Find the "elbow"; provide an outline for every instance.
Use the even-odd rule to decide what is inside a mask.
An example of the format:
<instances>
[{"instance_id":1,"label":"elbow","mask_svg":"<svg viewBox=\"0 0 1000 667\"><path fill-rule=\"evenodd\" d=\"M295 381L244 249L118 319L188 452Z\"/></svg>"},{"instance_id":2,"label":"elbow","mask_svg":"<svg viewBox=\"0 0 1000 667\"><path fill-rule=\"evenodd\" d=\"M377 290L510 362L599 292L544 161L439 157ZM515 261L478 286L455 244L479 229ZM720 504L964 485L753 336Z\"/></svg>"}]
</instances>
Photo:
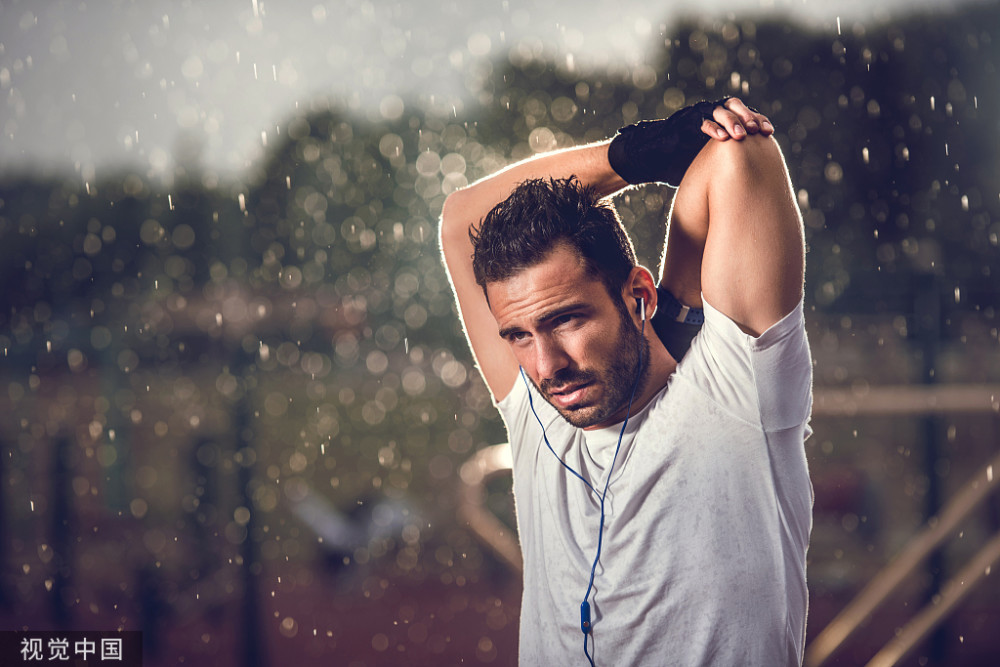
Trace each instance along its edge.
<instances>
[{"instance_id":1,"label":"elbow","mask_svg":"<svg viewBox=\"0 0 1000 667\"><path fill-rule=\"evenodd\" d=\"M468 221L467 213L468 207L463 201L466 197L465 190L458 190L447 196L442 208L439 235L443 247L450 242L468 240L468 231L472 223Z\"/></svg>"},{"instance_id":2,"label":"elbow","mask_svg":"<svg viewBox=\"0 0 1000 667\"><path fill-rule=\"evenodd\" d=\"M439 230L439 240L441 252L446 266L451 267L454 262L462 263L467 255L471 258L472 247L469 232L474 221L470 221L469 208L462 190L449 194L442 208Z\"/></svg>"}]
</instances>

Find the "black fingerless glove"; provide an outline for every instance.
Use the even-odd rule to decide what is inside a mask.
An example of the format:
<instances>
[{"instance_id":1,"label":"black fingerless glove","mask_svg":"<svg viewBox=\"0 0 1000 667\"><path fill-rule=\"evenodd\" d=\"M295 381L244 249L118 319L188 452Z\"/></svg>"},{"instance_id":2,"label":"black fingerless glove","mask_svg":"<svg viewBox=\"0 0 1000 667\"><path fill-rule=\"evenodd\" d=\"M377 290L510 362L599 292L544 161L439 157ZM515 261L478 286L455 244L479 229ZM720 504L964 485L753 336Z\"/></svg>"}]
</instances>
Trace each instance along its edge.
<instances>
[{"instance_id":1,"label":"black fingerless glove","mask_svg":"<svg viewBox=\"0 0 1000 667\"><path fill-rule=\"evenodd\" d=\"M608 156L611 167L622 178L630 184L661 182L677 188L691 163L710 138L700 130L704 119L711 120L714 108L722 105L730 98L726 97L714 102L700 102L682 109L663 120L644 121L621 128L609 145Z\"/></svg>"}]
</instances>

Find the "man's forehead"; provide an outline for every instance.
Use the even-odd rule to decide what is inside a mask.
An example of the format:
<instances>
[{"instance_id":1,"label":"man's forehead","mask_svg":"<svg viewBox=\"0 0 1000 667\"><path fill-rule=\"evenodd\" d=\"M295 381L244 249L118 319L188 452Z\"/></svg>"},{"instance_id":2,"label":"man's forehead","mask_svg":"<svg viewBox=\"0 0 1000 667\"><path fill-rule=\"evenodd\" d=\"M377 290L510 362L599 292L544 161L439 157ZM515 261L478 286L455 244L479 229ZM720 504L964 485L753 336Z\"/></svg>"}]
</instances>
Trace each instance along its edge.
<instances>
[{"instance_id":1,"label":"man's forehead","mask_svg":"<svg viewBox=\"0 0 1000 667\"><path fill-rule=\"evenodd\" d=\"M506 278L486 284L501 285L512 282L522 282L534 280L552 280L567 274L578 274L588 279L593 279L588 270L587 262L576 249L565 243L559 243L551 249L539 260L515 270Z\"/></svg>"},{"instance_id":2,"label":"man's forehead","mask_svg":"<svg viewBox=\"0 0 1000 667\"><path fill-rule=\"evenodd\" d=\"M503 280L488 282L486 286L488 293L517 291L554 287L564 284L569 285L597 280L594 276L590 275L585 261L574 249L563 246L557 246L546 255L542 260L517 270Z\"/></svg>"},{"instance_id":3,"label":"man's forehead","mask_svg":"<svg viewBox=\"0 0 1000 667\"><path fill-rule=\"evenodd\" d=\"M519 271L507 279L486 284L490 308L502 328L513 321L537 321L564 308L569 304L595 303L609 296L602 281L589 273L583 260L571 251L564 255L554 253L544 261Z\"/></svg>"}]
</instances>

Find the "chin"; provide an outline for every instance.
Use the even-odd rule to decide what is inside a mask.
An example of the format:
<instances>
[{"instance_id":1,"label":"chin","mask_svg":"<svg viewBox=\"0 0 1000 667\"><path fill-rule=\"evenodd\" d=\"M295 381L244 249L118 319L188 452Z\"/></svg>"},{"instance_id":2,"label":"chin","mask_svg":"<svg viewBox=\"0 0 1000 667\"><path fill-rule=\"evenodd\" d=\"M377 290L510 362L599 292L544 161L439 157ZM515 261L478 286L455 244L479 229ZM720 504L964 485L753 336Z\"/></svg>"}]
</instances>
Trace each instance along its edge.
<instances>
[{"instance_id":1,"label":"chin","mask_svg":"<svg viewBox=\"0 0 1000 667\"><path fill-rule=\"evenodd\" d=\"M586 428L594 425L603 420L606 416L598 406L576 407L572 406L567 409L557 409L561 416L570 424L578 428Z\"/></svg>"}]
</instances>

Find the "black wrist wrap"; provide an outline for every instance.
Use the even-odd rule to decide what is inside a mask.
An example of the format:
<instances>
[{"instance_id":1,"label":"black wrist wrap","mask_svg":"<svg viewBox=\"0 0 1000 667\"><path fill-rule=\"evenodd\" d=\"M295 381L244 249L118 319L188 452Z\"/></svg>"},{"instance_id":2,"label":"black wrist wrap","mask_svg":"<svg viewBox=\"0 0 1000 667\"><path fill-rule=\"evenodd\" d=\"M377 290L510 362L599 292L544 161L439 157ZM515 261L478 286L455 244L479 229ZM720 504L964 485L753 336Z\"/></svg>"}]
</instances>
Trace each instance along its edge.
<instances>
[{"instance_id":1,"label":"black wrist wrap","mask_svg":"<svg viewBox=\"0 0 1000 667\"><path fill-rule=\"evenodd\" d=\"M727 98L711 102L700 102L677 111L665 120L643 121L620 129L609 145L608 156L611 167L622 178L630 184L661 182L677 188L691 163L710 138L700 130L704 119L711 119L714 108L723 105Z\"/></svg>"}]
</instances>

